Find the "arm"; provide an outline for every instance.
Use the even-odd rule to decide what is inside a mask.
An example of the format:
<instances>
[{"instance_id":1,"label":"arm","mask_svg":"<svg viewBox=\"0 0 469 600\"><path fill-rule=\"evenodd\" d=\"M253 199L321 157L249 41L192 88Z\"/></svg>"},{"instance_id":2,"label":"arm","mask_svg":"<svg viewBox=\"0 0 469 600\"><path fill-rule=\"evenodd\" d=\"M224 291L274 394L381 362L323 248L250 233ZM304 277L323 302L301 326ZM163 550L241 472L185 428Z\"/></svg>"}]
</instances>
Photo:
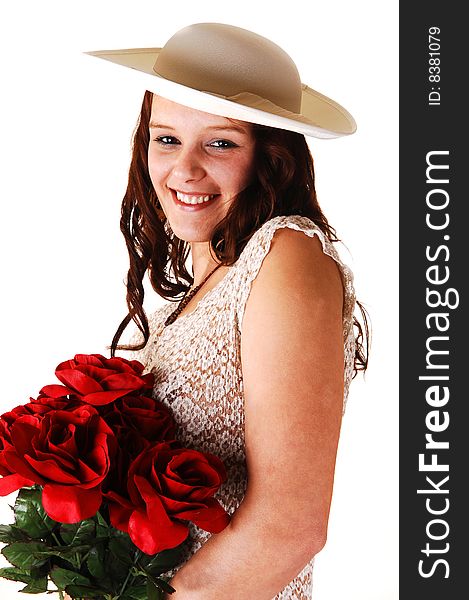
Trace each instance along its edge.
<instances>
[{"instance_id":1,"label":"arm","mask_svg":"<svg viewBox=\"0 0 469 600\"><path fill-rule=\"evenodd\" d=\"M171 583L178 591L167 598L178 600L212 600L242 598L269 600L292 580L325 543L343 401L343 349L342 316L343 288L338 268L332 259L323 254L320 240L287 229L276 232L271 248L253 285L243 320L241 350L245 397L245 415L246 455L249 480L245 498L226 529L211 538L176 574Z\"/></svg>"}]
</instances>

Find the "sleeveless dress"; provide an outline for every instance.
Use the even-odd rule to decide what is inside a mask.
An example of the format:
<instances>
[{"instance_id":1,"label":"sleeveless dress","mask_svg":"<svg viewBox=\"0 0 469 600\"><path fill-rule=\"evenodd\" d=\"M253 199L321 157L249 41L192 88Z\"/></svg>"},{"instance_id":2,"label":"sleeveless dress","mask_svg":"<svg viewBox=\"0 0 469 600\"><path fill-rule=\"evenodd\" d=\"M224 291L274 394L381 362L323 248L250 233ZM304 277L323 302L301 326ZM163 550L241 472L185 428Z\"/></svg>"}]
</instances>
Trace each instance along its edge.
<instances>
[{"instance_id":1,"label":"sleeveless dress","mask_svg":"<svg viewBox=\"0 0 469 600\"><path fill-rule=\"evenodd\" d=\"M288 227L312 237L317 234L325 253L335 260L340 269L344 285L343 329L344 339L344 407L353 373L355 346L352 318L355 302L352 272L341 261L335 249L322 232L310 219L300 216L279 216L268 221L259 228L248 242L240 256L221 281L202 298L192 312L178 317L173 324L164 328L164 321L176 306L170 301L149 316L150 337L144 349L133 353L132 357L144 364L147 371L151 370L155 376L154 396L171 407L178 427L176 436L185 446L217 455L224 463L227 470L227 479L215 496L229 514L233 514L240 504L245 494L247 479L244 440L243 376L241 366L241 324L251 286L269 250L275 231L280 228ZM312 596L313 558L273 600L309 600ZM185 542L185 562L212 536L191 523L189 536ZM173 569L171 576L179 569Z\"/></svg>"}]
</instances>

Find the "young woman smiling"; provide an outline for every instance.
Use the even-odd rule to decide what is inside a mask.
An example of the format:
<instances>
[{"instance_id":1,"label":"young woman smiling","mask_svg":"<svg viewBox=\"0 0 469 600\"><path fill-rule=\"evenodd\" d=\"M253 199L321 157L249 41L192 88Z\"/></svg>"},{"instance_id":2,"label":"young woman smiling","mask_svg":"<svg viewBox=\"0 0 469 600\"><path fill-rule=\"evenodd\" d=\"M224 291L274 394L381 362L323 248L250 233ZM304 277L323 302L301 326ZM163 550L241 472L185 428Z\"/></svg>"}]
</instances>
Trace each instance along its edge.
<instances>
[{"instance_id":1,"label":"young woman smiling","mask_svg":"<svg viewBox=\"0 0 469 600\"><path fill-rule=\"evenodd\" d=\"M333 246L339 239L320 208L315 192L313 162L305 137L338 137L355 132L355 121L342 106L302 83L293 61L280 47L254 33L227 25L203 22L178 31L163 48L104 51L90 53L125 67L129 77L139 76L146 89L133 146L128 186L122 205L121 227L129 250L130 264L127 282L128 313L116 332L111 350L133 349L135 357L155 374L154 396L171 407L178 424L178 439L187 446L215 454L224 461L229 477L216 496L231 516L231 522L220 534L212 535L191 525L184 563L170 574L175 600L266 599L311 599L313 559L325 543L342 413L352 377L367 366L367 318L360 304L356 302L352 275ZM170 301L150 315L145 314L143 280L147 272L155 292ZM131 319L139 331L128 347L118 343ZM363 326L353 314L356 306L362 311Z\"/></svg>"}]
</instances>

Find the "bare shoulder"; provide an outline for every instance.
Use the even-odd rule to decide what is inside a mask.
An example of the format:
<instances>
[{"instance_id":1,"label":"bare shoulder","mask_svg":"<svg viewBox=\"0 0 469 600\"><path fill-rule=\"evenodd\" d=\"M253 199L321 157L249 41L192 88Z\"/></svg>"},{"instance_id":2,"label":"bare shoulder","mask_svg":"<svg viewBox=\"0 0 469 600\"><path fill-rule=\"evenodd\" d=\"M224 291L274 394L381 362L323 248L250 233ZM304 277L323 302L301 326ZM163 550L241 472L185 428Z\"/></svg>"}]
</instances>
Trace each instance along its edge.
<instances>
[{"instance_id":1,"label":"bare shoulder","mask_svg":"<svg viewBox=\"0 0 469 600\"><path fill-rule=\"evenodd\" d=\"M286 300L301 303L302 298L307 300L309 305L323 301L342 307L343 295L343 285L340 270L334 259L324 253L321 241L317 235L310 236L301 231L289 228L282 228L275 231L270 249L265 258L257 277L254 281L248 305L261 301L266 294L274 301L278 302L280 296Z\"/></svg>"},{"instance_id":2,"label":"bare shoulder","mask_svg":"<svg viewBox=\"0 0 469 600\"><path fill-rule=\"evenodd\" d=\"M339 372L343 367L343 324L342 315L344 290L340 270L335 260L325 254L318 236L311 237L300 231L289 229L280 229L275 232L271 246L252 285L246 305L242 324L241 349L243 368L247 375L252 369L259 373L261 355L269 356L265 366L266 372L281 360L285 366L285 352L288 347L293 372L299 376L298 366L304 362L310 365L315 361L324 365L329 359L335 363L335 368L329 371Z\"/></svg>"}]
</instances>

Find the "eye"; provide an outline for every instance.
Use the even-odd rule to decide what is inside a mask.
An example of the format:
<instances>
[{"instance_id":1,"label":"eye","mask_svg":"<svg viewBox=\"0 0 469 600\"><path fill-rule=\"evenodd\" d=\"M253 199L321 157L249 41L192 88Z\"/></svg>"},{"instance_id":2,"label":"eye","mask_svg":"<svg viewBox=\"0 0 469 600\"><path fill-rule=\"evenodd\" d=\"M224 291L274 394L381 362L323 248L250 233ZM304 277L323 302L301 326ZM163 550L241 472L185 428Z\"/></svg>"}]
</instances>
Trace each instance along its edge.
<instances>
[{"instance_id":1,"label":"eye","mask_svg":"<svg viewBox=\"0 0 469 600\"><path fill-rule=\"evenodd\" d=\"M219 149L224 149L237 147L238 146L234 143L230 141L223 139L219 139L221 140L216 140L208 144L212 147Z\"/></svg>"},{"instance_id":2,"label":"eye","mask_svg":"<svg viewBox=\"0 0 469 600\"><path fill-rule=\"evenodd\" d=\"M180 143L178 139L173 136L170 136L164 135L162 136L158 136L155 140L155 141L164 146L168 146L175 145Z\"/></svg>"}]
</instances>

